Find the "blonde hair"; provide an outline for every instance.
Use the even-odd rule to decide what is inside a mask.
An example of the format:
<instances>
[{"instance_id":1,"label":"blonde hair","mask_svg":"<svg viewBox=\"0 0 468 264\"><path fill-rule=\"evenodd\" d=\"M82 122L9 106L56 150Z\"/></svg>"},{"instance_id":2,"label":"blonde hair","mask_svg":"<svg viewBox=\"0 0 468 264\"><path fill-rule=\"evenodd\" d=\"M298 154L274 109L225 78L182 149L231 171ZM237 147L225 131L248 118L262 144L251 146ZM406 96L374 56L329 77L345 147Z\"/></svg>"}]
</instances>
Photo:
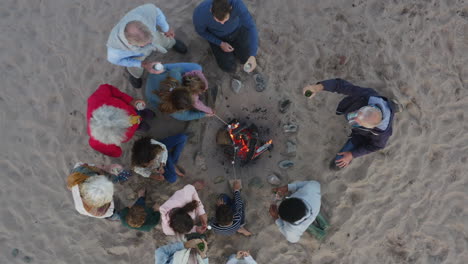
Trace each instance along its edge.
<instances>
[{"instance_id":1,"label":"blonde hair","mask_svg":"<svg viewBox=\"0 0 468 264\"><path fill-rule=\"evenodd\" d=\"M112 182L105 176L101 175L97 175L99 176L94 176L87 178L84 182L79 185L80 191L81 196L84 203L92 207L96 207L97 208L105 205L109 203L113 200L113 194L114 190Z\"/></svg>"},{"instance_id":2,"label":"blonde hair","mask_svg":"<svg viewBox=\"0 0 468 264\"><path fill-rule=\"evenodd\" d=\"M124 30L124 34L129 44L139 46L144 46L151 42L153 38L152 32L148 29L148 27L141 22L139 21L134 20L127 23Z\"/></svg>"},{"instance_id":3,"label":"blonde hair","mask_svg":"<svg viewBox=\"0 0 468 264\"><path fill-rule=\"evenodd\" d=\"M138 206L133 206L130 208L126 217L127 224L132 227L136 228L141 227L145 222L147 213L146 215L146 213L144 207L140 206L136 205Z\"/></svg>"}]
</instances>

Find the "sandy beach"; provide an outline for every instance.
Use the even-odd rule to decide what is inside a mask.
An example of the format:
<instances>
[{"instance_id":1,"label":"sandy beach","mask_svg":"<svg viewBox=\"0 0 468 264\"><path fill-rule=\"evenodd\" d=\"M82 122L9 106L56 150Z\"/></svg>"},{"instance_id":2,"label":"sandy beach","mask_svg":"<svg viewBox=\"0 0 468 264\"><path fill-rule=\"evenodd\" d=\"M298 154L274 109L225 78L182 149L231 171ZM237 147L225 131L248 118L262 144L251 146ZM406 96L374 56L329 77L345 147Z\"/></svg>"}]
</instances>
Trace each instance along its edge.
<instances>
[{"instance_id":1,"label":"sandy beach","mask_svg":"<svg viewBox=\"0 0 468 264\"><path fill-rule=\"evenodd\" d=\"M209 263L224 264L229 254L249 249L259 264L303 264L425 263L468 264L468 2L464 0L416 0L412 1L352 0L244 0L256 22L259 33L258 67L269 81L265 92L255 92L253 75L239 74L245 85L237 95L230 88L231 76L218 68L207 42L196 33L192 24L192 12L200 1L188 0L153 1L165 14L176 35L188 45L189 53L184 56L173 51L155 58L166 63L193 62L201 64L211 86L219 85L215 111L224 119L237 118L257 125L263 138L273 140L275 148L253 164L236 170L236 176L244 181L243 197L246 202L247 227L255 236L248 238L239 235L224 237L209 234ZM3 180L0 184L0 263L154 263L154 249L175 240L164 235L159 224L152 232L144 233L124 228L120 223L86 217L75 212L71 194L66 187L66 178L74 163L80 161L98 164L119 163L129 168L131 143L141 135L124 145L122 158L109 158L89 148L86 130L86 99L100 84L108 83L137 98L143 98L144 89L132 89L123 69L106 61L106 43L110 30L127 11L147 1L99 0L1 0L0 5L0 76L2 81L0 99L0 168ZM209 215L213 214L216 194L230 191L227 181L234 177L233 169L216 143L216 132L224 125L215 118L207 118L187 124L159 114L149 134L158 139L184 131L192 134L179 162L188 172L186 177L171 185L134 175L126 184L116 186L115 195L123 206L131 205L139 188L148 186L148 201L162 203L175 191L196 180L206 180L206 188L199 193ZM304 85L331 78L342 78L360 86L374 88L382 95L399 100L406 109L395 117L393 134L384 150L355 159L349 168L336 172L328 168L328 163L345 142L350 129L342 117L335 115L336 106L343 96L324 92L309 100L300 93ZM318 180L322 185L322 211L332 225L327 236L321 243L306 232L298 244L287 243L268 213L272 186L266 180L271 173L279 175L283 184L296 180ZM286 155L286 141L293 141L298 146L295 155ZM293 103L285 113L279 113L279 100L288 99ZM283 133L284 124L298 124L298 133ZM287 170L280 169L277 164L287 158L296 164ZM208 169L204 170L194 161L197 153L203 155Z\"/></svg>"}]
</instances>

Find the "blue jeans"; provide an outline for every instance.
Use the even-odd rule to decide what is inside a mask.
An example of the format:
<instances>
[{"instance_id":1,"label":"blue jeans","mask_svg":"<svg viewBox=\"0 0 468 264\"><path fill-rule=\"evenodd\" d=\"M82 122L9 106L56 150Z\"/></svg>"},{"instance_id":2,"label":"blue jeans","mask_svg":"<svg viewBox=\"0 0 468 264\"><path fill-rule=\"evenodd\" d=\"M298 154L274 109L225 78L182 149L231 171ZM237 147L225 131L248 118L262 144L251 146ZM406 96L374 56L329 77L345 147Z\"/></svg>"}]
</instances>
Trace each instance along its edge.
<instances>
[{"instance_id":1,"label":"blue jeans","mask_svg":"<svg viewBox=\"0 0 468 264\"><path fill-rule=\"evenodd\" d=\"M344 152L348 152L353 150L355 147L353 143L352 144L351 139L348 139L344 146L342 147L338 153ZM343 157L342 155L336 155L335 160L335 162Z\"/></svg>"},{"instance_id":2,"label":"blue jeans","mask_svg":"<svg viewBox=\"0 0 468 264\"><path fill-rule=\"evenodd\" d=\"M168 152L168 156L165 168L164 176L166 180L170 183L174 183L177 179L177 175L175 171L175 167L182 152L188 137L184 134L179 134L177 135L168 137L160 141L162 143L166 146Z\"/></svg>"}]
</instances>

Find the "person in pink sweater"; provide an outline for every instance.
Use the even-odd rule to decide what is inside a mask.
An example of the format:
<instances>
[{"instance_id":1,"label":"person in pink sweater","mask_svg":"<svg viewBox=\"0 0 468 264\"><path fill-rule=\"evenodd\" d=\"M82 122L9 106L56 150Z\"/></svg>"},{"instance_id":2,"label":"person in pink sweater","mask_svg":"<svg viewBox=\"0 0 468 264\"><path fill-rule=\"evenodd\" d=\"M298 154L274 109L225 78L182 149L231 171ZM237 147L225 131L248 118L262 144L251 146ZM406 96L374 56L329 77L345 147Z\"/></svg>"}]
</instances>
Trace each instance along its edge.
<instances>
[{"instance_id":1,"label":"person in pink sweater","mask_svg":"<svg viewBox=\"0 0 468 264\"><path fill-rule=\"evenodd\" d=\"M204 187L201 183L198 182L193 185L187 185L182 189L175 192L165 203L160 206L162 229L165 235L169 235L184 234L196 232L199 233L204 233L207 228L208 221L206 213L197 193L197 189L199 190ZM200 221L201 225L194 225L198 218ZM194 187L195 184L199 188Z\"/></svg>"}]
</instances>

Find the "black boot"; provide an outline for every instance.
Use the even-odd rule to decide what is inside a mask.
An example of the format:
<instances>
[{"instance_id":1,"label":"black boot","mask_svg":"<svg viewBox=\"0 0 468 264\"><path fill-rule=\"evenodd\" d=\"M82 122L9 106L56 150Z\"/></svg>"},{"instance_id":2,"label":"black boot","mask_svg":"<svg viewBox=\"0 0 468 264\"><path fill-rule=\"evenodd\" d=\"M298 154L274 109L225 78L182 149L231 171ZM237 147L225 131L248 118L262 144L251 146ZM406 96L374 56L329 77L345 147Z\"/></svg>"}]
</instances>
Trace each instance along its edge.
<instances>
[{"instance_id":1,"label":"black boot","mask_svg":"<svg viewBox=\"0 0 468 264\"><path fill-rule=\"evenodd\" d=\"M141 79L143 78L137 78L133 76L130 73L129 76L129 81L134 88L138 89L142 87L143 80Z\"/></svg>"},{"instance_id":2,"label":"black boot","mask_svg":"<svg viewBox=\"0 0 468 264\"><path fill-rule=\"evenodd\" d=\"M176 42L174 46L173 47L174 50L179 53L183 54L187 53L187 46L181 41L176 39Z\"/></svg>"}]
</instances>

